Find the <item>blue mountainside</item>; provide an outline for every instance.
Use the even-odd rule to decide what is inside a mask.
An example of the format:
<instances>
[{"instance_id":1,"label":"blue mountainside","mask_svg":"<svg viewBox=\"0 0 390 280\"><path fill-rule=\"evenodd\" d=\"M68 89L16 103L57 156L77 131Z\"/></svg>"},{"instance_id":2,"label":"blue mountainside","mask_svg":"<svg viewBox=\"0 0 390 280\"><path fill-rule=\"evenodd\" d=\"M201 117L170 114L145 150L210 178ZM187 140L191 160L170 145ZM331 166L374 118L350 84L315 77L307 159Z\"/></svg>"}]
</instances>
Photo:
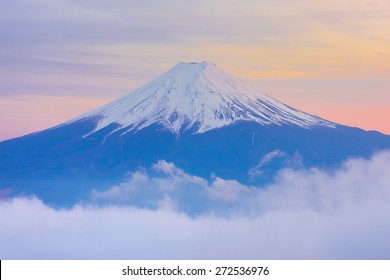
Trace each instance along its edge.
<instances>
[{"instance_id":1,"label":"blue mountainside","mask_svg":"<svg viewBox=\"0 0 390 280\"><path fill-rule=\"evenodd\" d=\"M333 168L351 157L368 157L378 151L390 148L390 136L336 124L294 109L252 89L241 81L224 72L215 65L207 62L195 63L180 63L144 87L109 104L56 127L22 137L0 142L0 189L10 189L12 195L35 195L47 202L59 205L68 205L88 198L92 189L103 190L113 185L124 181L128 172L146 168L160 160L171 162L188 173L210 179L213 174L225 179L233 179L243 183L261 187L272 179L276 171L284 167L296 168L307 167Z\"/></svg>"}]
</instances>

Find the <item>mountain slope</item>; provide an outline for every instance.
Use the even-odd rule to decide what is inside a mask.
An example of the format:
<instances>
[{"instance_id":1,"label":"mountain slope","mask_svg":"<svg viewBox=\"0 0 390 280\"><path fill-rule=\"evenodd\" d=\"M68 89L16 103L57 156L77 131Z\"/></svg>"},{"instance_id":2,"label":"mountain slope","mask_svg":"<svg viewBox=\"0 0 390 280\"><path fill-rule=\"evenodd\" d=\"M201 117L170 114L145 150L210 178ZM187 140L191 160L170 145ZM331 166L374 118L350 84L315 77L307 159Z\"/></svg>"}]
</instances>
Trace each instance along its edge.
<instances>
[{"instance_id":1,"label":"mountain slope","mask_svg":"<svg viewBox=\"0 0 390 280\"><path fill-rule=\"evenodd\" d=\"M0 143L0 189L10 189L15 194L34 194L49 202L61 205L74 203L89 196L91 189L104 189L124 181L129 172L149 167L159 160L166 160L192 174L208 178L214 175L257 186L261 186L273 179L276 172L281 168L322 167L331 168L351 157L368 157L380 150L390 148L390 136L336 124L294 109L256 91L237 79L227 74L210 62L178 64L156 79L138 90L106 105L53 128Z\"/></svg>"},{"instance_id":2,"label":"mountain slope","mask_svg":"<svg viewBox=\"0 0 390 280\"><path fill-rule=\"evenodd\" d=\"M194 128L196 133L200 133L234 123L238 121L253 121L263 125L278 124L294 124L302 127L319 126L335 127L335 124L291 108L280 102L255 90L241 81L226 73L214 64L207 62L199 63L182 63L178 64L151 82L132 93L116 100L98 109L74 119L70 123L86 117L95 117L99 119L95 132L113 123L119 124L117 129L128 127L127 132L140 130L154 123L159 123L171 131L177 134L182 131Z\"/></svg>"}]
</instances>

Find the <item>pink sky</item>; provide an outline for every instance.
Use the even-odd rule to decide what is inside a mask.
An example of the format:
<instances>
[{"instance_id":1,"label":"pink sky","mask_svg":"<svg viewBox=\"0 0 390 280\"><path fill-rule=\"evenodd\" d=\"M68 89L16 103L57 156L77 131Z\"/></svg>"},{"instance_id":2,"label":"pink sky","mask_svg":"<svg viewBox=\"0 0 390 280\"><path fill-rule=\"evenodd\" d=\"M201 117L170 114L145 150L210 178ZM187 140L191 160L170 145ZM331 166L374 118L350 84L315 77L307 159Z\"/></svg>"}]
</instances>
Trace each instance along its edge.
<instances>
[{"instance_id":1,"label":"pink sky","mask_svg":"<svg viewBox=\"0 0 390 280\"><path fill-rule=\"evenodd\" d=\"M16 137L55 125L102 105L141 86L179 62L208 60L267 94L296 108L342 124L390 133L390 46L389 19L390 2L385 0L331 0L324 2L304 0L281 1L264 1L245 0L240 2L218 0L214 1L195 0L190 4L173 0L153 2L152 7L148 1L142 2L77 1L65 0L54 1L45 0L33 1L7 1L0 10L0 117L0 140Z\"/></svg>"}]
</instances>

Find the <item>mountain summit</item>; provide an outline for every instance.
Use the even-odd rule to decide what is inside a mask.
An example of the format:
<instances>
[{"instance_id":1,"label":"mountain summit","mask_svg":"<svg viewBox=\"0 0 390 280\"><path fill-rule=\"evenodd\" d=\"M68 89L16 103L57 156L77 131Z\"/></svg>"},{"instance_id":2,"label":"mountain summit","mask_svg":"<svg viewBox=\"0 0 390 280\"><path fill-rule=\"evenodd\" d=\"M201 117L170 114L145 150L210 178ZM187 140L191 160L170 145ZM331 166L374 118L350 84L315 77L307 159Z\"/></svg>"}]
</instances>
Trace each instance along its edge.
<instances>
[{"instance_id":1,"label":"mountain summit","mask_svg":"<svg viewBox=\"0 0 390 280\"><path fill-rule=\"evenodd\" d=\"M207 62L178 64L154 80L139 89L100 108L52 128L18 138L0 142L0 193L5 189L13 194L35 195L47 202L59 205L72 205L76 202L90 197L92 189L103 190L127 180L129 172L152 169L159 160L171 163L188 173L208 179L218 177L260 187L275 178L275 174L282 168L322 167L331 168L352 157L369 157L377 151L390 148L390 136L333 123L292 108L254 89L223 71L214 64Z\"/></svg>"},{"instance_id":2,"label":"mountain summit","mask_svg":"<svg viewBox=\"0 0 390 280\"><path fill-rule=\"evenodd\" d=\"M238 121L252 121L264 125L277 124L275 125L291 124L307 128L313 126L335 127L335 124L294 109L268 96L263 94L236 78L228 74L212 63L204 61L204 62L179 63L157 78L139 89L98 109L72 120L71 122L84 118L95 118L99 120L94 132L98 131L113 123L120 125L113 132L128 127L123 133L137 131L156 123L160 124L172 132L178 134L182 131L192 130L196 133L202 133L217 128L232 124Z\"/></svg>"}]
</instances>

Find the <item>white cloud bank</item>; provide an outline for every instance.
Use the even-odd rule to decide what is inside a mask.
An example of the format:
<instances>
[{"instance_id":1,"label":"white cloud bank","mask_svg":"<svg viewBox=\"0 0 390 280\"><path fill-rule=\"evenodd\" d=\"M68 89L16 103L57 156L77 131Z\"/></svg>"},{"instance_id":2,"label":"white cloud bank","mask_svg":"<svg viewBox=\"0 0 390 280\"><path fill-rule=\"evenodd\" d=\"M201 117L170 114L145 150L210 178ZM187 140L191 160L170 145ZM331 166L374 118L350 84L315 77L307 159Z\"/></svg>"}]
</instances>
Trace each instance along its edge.
<instances>
[{"instance_id":1,"label":"white cloud bank","mask_svg":"<svg viewBox=\"0 0 390 280\"><path fill-rule=\"evenodd\" d=\"M368 160L357 159L348 161L338 170L329 172L315 169L298 171L281 170L274 184L262 189L245 186L237 182L214 178L210 184L205 179L190 175L166 162L160 162L153 167L157 173L153 176L145 172L137 172L131 175L128 182L115 186L103 193L94 192L93 198L122 202L121 206L75 206L71 209L53 209L35 198L17 198L0 202L0 259L244 259L390 259L390 152L383 152ZM194 215L188 215L185 202L207 209ZM137 207L129 205L133 195L142 201ZM140 195L143 186L148 188ZM138 208L146 205L152 208ZM186 197L187 189L191 195ZM217 211L212 211L214 204Z\"/></svg>"}]
</instances>

